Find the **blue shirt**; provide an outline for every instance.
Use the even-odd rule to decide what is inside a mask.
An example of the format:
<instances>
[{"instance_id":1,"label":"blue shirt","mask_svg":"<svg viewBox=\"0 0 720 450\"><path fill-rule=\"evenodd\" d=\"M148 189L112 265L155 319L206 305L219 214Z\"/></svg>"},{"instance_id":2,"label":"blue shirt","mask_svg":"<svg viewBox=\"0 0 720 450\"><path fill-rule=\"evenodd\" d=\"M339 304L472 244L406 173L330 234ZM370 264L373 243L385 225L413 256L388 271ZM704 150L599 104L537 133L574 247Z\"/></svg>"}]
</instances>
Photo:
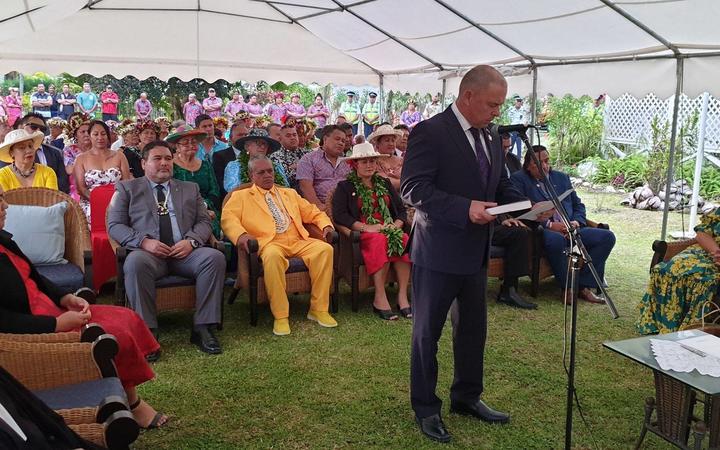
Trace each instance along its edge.
<instances>
[{"instance_id":1,"label":"blue shirt","mask_svg":"<svg viewBox=\"0 0 720 450\"><path fill-rule=\"evenodd\" d=\"M218 151L228 148L228 144L225 143L215 138L213 147L211 148L209 152L204 147L203 143L199 143L198 150L196 154L197 158L203 160L207 160L212 163L212 154Z\"/></svg>"},{"instance_id":2,"label":"blue shirt","mask_svg":"<svg viewBox=\"0 0 720 450\"><path fill-rule=\"evenodd\" d=\"M98 98L93 92L87 93L83 91L76 96L76 100L78 104L82 105L83 108L87 111L91 110L98 102Z\"/></svg>"},{"instance_id":3,"label":"blue shirt","mask_svg":"<svg viewBox=\"0 0 720 450\"><path fill-rule=\"evenodd\" d=\"M173 205L172 200L171 192L169 186L169 181L159 184L155 183L148 179L156 203L158 202L157 197L157 193L156 186L161 185L165 188L166 204L169 214L171 222L173 237L174 242L176 243L182 240L182 236L177 222L177 217L176 212Z\"/></svg>"},{"instance_id":4,"label":"blue shirt","mask_svg":"<svg viewBox=\"0 0 720 450\"><path fill-rule=\"evenodd\" d=\"M237 159L229 162L225 167L223 181L223 186L226 192L229 192L241 184L240 175L240 163ZM273 163L275 173L280 175L284 182L284 187L290 187L283 166L274 162Z\"/></svg>"}]
</instances>

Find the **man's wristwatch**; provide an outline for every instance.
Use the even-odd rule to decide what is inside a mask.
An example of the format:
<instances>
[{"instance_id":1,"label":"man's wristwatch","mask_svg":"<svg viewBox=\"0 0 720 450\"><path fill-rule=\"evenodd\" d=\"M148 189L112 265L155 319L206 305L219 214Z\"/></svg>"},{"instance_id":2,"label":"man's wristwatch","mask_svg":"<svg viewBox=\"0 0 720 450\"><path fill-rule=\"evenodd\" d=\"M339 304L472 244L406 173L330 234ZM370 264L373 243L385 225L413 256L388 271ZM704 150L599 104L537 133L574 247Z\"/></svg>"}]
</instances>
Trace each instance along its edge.
<instances>
[{"instance_id":1,"label":"man's wristwatch","mask_svg":"<svg viewBox=\"0 0 720 450\"><path fill-rule=\"evenodd\" d=\"M189 241L193 249L197 249L197 248L201 247L201 243L196 240L192 238L188 238L187 240Z\"/></svg>"}]
</instances>

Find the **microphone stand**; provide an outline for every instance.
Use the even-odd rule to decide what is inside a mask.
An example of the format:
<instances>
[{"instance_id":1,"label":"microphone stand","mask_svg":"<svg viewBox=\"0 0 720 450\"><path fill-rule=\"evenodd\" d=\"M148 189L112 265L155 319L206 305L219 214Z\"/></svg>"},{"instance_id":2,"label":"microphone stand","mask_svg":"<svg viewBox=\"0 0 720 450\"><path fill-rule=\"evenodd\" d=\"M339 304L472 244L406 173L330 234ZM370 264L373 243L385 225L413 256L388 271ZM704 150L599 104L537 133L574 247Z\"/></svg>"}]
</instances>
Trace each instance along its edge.
<instances>
[{"instance_id":1,"label":"microphone stand","mask_svg":"<svg viewBox=\"0 0 720 450\"><path fill-rule=\"evenodd\" d=\"M572 299L571 312L571 336L569 362L569 366L567 370L567 391L565 441L565 450L571 450L573 419L573 398L575 394L575 364L577 333L577 320L579 285L579 273L582 265L586 265L603 294L606 306L609 308L611 316L615 319L619 317L617 310L598 275L591 257L583 243L578 229L574 228L554 188L541 164L537 155L533 150L525 131L520 131L519 135L525 145L526 149L541 175L541 180L566 230L569 241L569 247L565 252L568 258L568 267L570 267L570 282ZM538 131L538 143L540 141Z\"/></svg>"}]
</instances>

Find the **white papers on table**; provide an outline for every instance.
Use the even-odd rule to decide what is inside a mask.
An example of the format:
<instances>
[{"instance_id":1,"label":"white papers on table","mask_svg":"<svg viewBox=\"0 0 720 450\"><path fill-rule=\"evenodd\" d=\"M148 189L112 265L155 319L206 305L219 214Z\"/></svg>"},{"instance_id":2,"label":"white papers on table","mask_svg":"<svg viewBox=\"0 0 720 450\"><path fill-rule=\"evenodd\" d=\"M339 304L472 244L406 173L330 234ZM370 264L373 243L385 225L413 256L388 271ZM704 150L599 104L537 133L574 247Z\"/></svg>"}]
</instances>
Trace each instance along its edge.
<instances>
[{"instance_id":1,"label":"white papers on table","mask_svg":"<svg viewBox=\"0 0 720 450\"><path fill-rule=\"evenodd\" d=\"M650 339L651 349L659 366L664 370L669 370L688 373L697 370L700 374L715 377L720 377L720 359L710 356L702 356L683 347L679 341L674 341L654 339Z\"/></svg>"},{"instance_id":2,"label":"white papers on table","mask_svg":"<svg viewBox=\"0 0 720 450\"><path fill-rule=\"evenodd\" d=\"M552 201L549 200L536 203L531 210L520 216L516 218L519 220L526 220L537 221L538 216L554 208ZM566 191L558 197L560 201L564 200L575 189L571 188Z\"/></svg>"},{"instance_id":3,"label":"white papers on table","mask_svg":"<svg viewBox=\"0 0 720 450\"><path fill-rule=\"evenodd\" d=\"M497 206L486 209L486 213L497 216L497 215L504 214L511 212L524 210L532 208L532 203L528 200L521 201Z\"/></svg>"},{"instance_id":4,"label":"white papers on table","mask_svg":"<svg viewBox=\"0 0 720 450\"><path fill-rule=\"evenodd\" d=\"M682 346L687 349L694 352L699 355L704 355L720 359L720 338L710 334L700 336L676 341Z\"/></svg>"}]
</instances>

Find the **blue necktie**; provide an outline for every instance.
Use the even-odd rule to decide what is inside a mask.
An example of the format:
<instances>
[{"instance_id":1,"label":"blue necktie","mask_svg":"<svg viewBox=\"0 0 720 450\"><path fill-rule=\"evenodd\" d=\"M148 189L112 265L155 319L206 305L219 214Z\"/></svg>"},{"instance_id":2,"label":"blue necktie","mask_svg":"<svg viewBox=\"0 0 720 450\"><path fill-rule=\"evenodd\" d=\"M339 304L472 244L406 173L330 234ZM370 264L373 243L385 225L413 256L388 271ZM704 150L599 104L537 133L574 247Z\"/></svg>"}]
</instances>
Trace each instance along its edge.
<instances>
[{"instance_id":1,"label":"blue necktie","mask_svg":"<svg viewBox=\"0 0 720 450\"><path fill-rule=\"evenodd\" d=\"M483 184L486 184L490 175L490 164L484 150L486 145L489 151L489 144L486 139L486 129L479 130L471 126L470 131L475 141L475 145L476 157Z\"/></svg>"}]
</instances>

